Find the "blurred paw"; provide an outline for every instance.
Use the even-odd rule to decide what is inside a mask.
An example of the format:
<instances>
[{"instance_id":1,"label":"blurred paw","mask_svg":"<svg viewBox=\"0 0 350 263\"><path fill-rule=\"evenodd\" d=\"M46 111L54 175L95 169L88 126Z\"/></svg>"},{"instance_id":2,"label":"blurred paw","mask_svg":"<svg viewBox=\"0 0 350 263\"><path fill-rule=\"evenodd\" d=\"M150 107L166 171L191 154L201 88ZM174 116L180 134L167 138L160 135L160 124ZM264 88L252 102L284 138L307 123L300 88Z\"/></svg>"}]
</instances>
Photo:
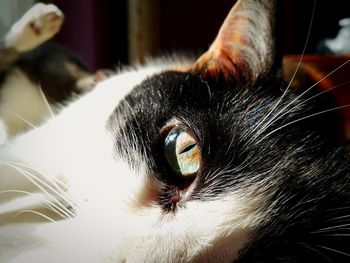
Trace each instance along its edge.
<instances>
[{"instance_id":1,"label":"blurred paw","mask_svg":"<svg viewBox=\"0 0 350 263\"><path fill-rule=\"evenodd\" d=\"M52 38L60 29L63 22L64 17L62 13L55 5L49 4L37 3L24 14L19 21L16 22L11 28L5 39L7 46L15 49L20 52L25 52L31 50L35 48L46 41Z\"/></svg>"},{"instance_id":2,"label":"blurred paw","mask_svg":"<svg viewBox=\"0 0 350 263\"><path fill-rule=\"evenodd\" d=\"M91 74L81 78L77 81L76 88L76 92L81 93L79 92L84 92L92 89L100 82L111 77L111 76L115 75L115 72L111 70L107 69L101 69L92 74Z\"/></svg>"}]
</instances>

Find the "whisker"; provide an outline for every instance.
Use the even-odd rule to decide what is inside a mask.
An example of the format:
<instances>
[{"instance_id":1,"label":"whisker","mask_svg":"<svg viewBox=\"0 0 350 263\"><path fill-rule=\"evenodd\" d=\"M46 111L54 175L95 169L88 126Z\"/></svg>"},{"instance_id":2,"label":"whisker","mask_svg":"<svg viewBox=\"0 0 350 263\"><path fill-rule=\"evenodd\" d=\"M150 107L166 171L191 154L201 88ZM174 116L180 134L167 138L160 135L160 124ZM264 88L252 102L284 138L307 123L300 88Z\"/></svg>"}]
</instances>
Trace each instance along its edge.
<instances>
[{"instance_id":1,"label":"whisker","mask_svg":"<svg viewBox=\"0 0 350 263\"><path fill-rule=\"evenodd\" d=\"M326 235L332 235L329 233L333 232L338 231L350 231L350 228L348 227L334 227L333 229L323 230L319 230L310 232L311 234Z\"/></svg>"},{"instance_id":2,"label":"whisker","mask_svg":"<svg viewBox=\"0 0 350 263\"><path fill-rule=\"evenodd\" d=\"M55 115L52 109L52 108L49 103L42 89L42 87L40 83L39 85L39 91L45 105L51 117L55 117Z\"/></svg>"},{"instance_id":3,"label":"whisker","mask_svg":"<svg viewBox=\"0 0 350 263\"><path fill-rule=\"evenodd\" d=\"M350 223L346 224L343 224L335 226L330 227L322 228L316 231L312 232L313 233L317 233L326 231L338 229L346 227L349 227L350 225Z\"/></svg>"},{"instance_id":4,"label":"whisker","mask_svg":"<svg viewBox=\"0 0 350 263\"><path fill-rule=\"evenodd\" d=\"M4 112L9 114L23 121L30 126L30 127L34 129L35 128L37 127L32 123L26 119L22 116L12 111L4 109L0 109L1 112Z\"/></svg>"},{"instance_id":5,"label":"whisker","mask_svg":"<svg viewBox=\"0 0 350 263\"><path fill-rule=\"evenodd\" d=\"M44 214L34 210L23 210L15 214L12 218L13 219L14 219L20 215L26 213L30 213L35 214L51 222L56 222L55 220L48 216Z\"/></svg>"},{"instance_id":6,"label":"whisker","mask_svg":"<svg viewBox=\"0 0 350 263\"><path fill-rule=\"evenodd\" d=\"M54 191L57 190L56 194L60 194L63 195L59 197L65 197L66 199L63 198L66 202L74 207L77 204L73 203L72 201L72 203L67 200L70 200L70 197L59 185L63 186L66 189L70 188L69 187L61 181L59 179L55 178L53 182L53 180L49 181L55 189L50 189ZM43 172L37 169L35 169L25 164L17 162L11 161L12 162L9 162L18 167L18 166L28 169L26 170L31 170L36 172L39 174L44 174ZM36 178L35 176L34 178ZM72 205L74 204L74 206Z\"/></svg>"},{"instance_id":7,"label":"whisker","mask_svg":"<svg viewBox=\"0 0 350 263\"><path fill-rule=\"evenodd\" d=\"M62 181L57 178L55 178L55 183L56 183L60 186L57 186L63 190L63 194L64 193L66 192L62 189L67 189L65 190L69 189L68 185ZM68 198L68 195L67 196Z\"/></svg>"},{"instance_id":8,"label":"whisker","mask_svg":"<svg viewBox=\"0 0 350 263\"><path fill-rule=\"evenodd\" d=\"M314 19L315 12L316 6L316 0L314 0L313 5L312 13L306 39L302 52L297 65L292 76L292 77L283 93L279 99L275 104L274 106L260 122L256 125L252 131L252 133L258 129L270 115L274 112L277 107L281 102L286 95L291 85L294 80L297 73L300 67L302 61L305 55L306 50L309 40Z\"/></svg>"},{"instance_id":9,"label":"whisker","mask_svg":"<svg viewBox=\"0 0 350 263\"><path fill-rule=\"evenodd\" d=\"M30 195L33 193L27 191L21 190L2 190L4 191L0 191L0 196L1 194L12 193L16 193Z\"/></svg>"},{"instance_id":10,"label":"whisker","mask_svg":"<svg viewBox=\"0 0 350 263\"><path fill-rule=\"evenodd\" d=\"M274 133L282 129L295 123L312 117L329 112L335 111L338 110L345 108L350 107L350 104L349 104L341 106L337 107L336 107L326 110L312 114L309 115L298 119L290 122L279 127L265 135L265 136L256 142L257 145L259 143Z\"/></svg>"},{"instance_id":11,"label":"whisker","mask_svg":"<svg viewBox=\"0 0 350 263\"><path fill-rule=\"evenodd\" d=\"M70 215L64 210L53 202L46 198L42 199L46 202L46 205L45 206L62 217L63 218L71 218L72 215ZM2 190L4 191L0 191L0 195L10 193L14 193L28 195L34 195L34 193L22 190Z\"/></svg>"},{"instance_id":12,"label":"whisker","mask_svg":"<svg viewBox=\"0 0 350 263\"><path fill-rule=\"evenodd\" d=\"M324 90L313 96L312 96L309 98L296 105L295 107L298 107L315 98L323 94L331 91L343 86L350 84L350 81L345 81L347 82L343 82L336 85L331 88Z\"/></svg>"},{"instance_id":13,"label":"whisker","mask_svg":"<svg viewBox=\"0 0 350 263\"><path fill-rule=\"evenodd\" d=\"M346 215L342 216L336 217L326 221L326 222L339 221L340 221L344 219L350 219L350 215Z\"/></svg>"},{"instance_id":14,"label":"whisker","mask_svg":"<svg viewBox=\"0 0 350 263\"><path fill-rule=\"evenodd\" d=\"M317 253L318 254L322 257L326 259L328 263L329 262L332 262L329 257L328 258L325 254L313 247L308 244L302 242L298 242L298 244L302 246L304 248L306 248L312 251Z\"/></svg>"},{"instance_id":15,"label":"whisker","mask_svg":"<svg viewBox=\"0 0 350 263\"><path fill-rule=\"evenodd\" d=\"M321 236L324 236L339 237L350 237L350 234L344 234L338 233L340 234L325 234ZM350 230L350 229L344 229L346 230Z\"/></svg>"},{"instance_id":16,"label":"whisker","mask_svg":"<svg viewBox=\"0 0 350 263\"><path fill-rule=\"evenodd\" d=\"M290 111L286 111L285 113L280 116L278 116L282 113L296 101L298 100L308 92L322 81L330 76L350 62L350 60L348 60L346 61L326 75L303 92L294 99L284 107L276 114L271 118L269 122L266 123L266 124L261 130L258 135L259 135L263 132L272 124L278 120Z\"/></svg>"},{"instance_id":17,"label":"whisker","mask_svg":"<svg viewBox=\"0 0 350 263\"><path fill-rule=\"evenodd\" d=\"M327 250L343 255L350 257L350 254L346 253L342 251L337 250L329 247L318 245L316 246L324 249Z\"/></svg>"},{"instance_id":18,"label":"whisker","mask_svg":"<svg viewBox=\"0 0 350 263\"><path fill-rule=\"evenodd\" d=\"M341 207L337 207L328 209L328 211L332 212L331 211L345 210L350 209L350 206L339 206Z\"/></svg>"},{"instance_id":19,"label":"whisker","mask_svg":"<svg viewBox=\"0 0 350 263\"><path fill-rule=\"evenodd\" d=\"M60 202L51 194L46 190L43 186L47 187L49 190L53 191L53 193L57 195L65 201L70 205L71 202L60 193L49 185L43 181L24 170L23 169L10 164L7 164L11 167L22 174L23 175L36 186L44 193L53 200L63 209L69 214L72 214L71 218L72 217L74 216L71 211L67 209L65 205L64 205ZM39 184L41 183L42 185Z\"/></svg>"},{"instance_id":20,"label":"whisker","mask_svg":"<svg viewBox=\"0 0 350 263\"><path fill-rule=\"evenodd\" d=\"M54 212L60 216L64 219L69 218L73 218L75 215L73 213L69 214L70 213L66 212L70 210L67 208L65 210L61 208L61 207L57 205L54 202L48 201L47 206L50 210Z\"/></svg>"}]
</instances>

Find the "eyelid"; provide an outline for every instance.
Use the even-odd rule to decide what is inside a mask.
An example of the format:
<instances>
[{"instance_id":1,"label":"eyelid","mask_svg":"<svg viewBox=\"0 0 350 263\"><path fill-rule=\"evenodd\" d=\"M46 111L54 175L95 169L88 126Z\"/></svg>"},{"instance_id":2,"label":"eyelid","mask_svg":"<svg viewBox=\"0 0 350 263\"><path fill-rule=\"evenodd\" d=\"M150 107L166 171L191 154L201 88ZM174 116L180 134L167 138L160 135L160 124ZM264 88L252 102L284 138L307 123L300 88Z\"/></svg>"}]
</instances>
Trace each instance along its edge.
<instances>
[{"instance_id":1,"label":"eyelid","mask_svg":"<svg viewBox=\"0 0 350 263\"><path fill-rule=\"evenodd\" d=\"M178 121L180 120L174 119L172 119L169 121L161 128L160 133L161 134L166 134L172 129L176 127L181 127L182 129L182 122Z\"/></svg>"},{"instance_id":2,"label":"eyelid","mask_svg":"<svg viewBox=\"0 0 350 263\"><path fill-rule=\"evenodd\" d=\"M199 143L198 136L194 133L192 129L190 129L188 125L176 118L173 118L170 120L161 128L160 133L164 138L173 128L178 127L184 130L192 136L196 142L198 146L200 146Z\"/></svg>"}]
</instances>

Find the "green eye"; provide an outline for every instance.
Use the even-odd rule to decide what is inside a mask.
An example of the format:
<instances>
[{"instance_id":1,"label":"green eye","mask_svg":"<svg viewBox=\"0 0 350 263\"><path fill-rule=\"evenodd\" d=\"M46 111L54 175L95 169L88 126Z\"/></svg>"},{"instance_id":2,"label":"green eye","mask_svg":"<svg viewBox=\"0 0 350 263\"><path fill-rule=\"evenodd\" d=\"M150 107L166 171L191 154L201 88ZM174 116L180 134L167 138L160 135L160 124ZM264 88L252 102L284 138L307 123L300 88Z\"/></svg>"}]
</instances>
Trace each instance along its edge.
<instances>
[{"instance_id":1,"label":"green eye","mask_svg":"<svg viewBox=\"0 0 350 263\"><path fill-rule=\"evenodd\" d=\"M196 141L188 132L183 129L179 127L174 127L169 133L165 139L164 146L164 151L166 159L171 169L179 176L185 179L189 179L194 177L197 173L199 169L200 165L200 151Z\"/></svg>"}]
</instances>

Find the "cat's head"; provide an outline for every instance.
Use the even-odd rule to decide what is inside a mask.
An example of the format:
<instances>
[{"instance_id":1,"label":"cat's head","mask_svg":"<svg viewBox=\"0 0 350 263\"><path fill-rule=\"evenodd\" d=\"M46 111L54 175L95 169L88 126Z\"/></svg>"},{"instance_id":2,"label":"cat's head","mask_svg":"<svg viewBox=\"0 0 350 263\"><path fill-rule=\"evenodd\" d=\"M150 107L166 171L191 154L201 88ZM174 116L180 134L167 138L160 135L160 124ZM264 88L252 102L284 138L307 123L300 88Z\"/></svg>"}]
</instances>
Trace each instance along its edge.
<instances>
[{"instance_id":1,"label":"cat's head","mask_svg":"<svg viewBox=\"0 0 350 263\"><path fill-rule=\"evenodd\" d=\"M122 73L102 83L93 91L74 103L45 125L19 137L0 154L10 160L13 177L3 186L9 188L25 178L34 180L36 185L31 191L45 193L52 209L68 219L38 227L35 233L53 244L54 250L50 251L51 243L33 254L53 256L61 261L72 259L88 261L94 257L114 262L231 262L238 260L245 262L307 262L311 258L323 257L307 248L328 241L313 232L327 227L339 208L339 201L346 189L343 177L347 168L333 141L325 136L318 119L306 117L317 113L318 106L313 99L308 100L293 93L281 77L279 55L276 50L275 31L275 1L239 0L230 12L209 50L193 63L188 61L185 66L162 62ZM32 247L23 248L24 256L33 255Z\"/></svg>"}]
</instances>

